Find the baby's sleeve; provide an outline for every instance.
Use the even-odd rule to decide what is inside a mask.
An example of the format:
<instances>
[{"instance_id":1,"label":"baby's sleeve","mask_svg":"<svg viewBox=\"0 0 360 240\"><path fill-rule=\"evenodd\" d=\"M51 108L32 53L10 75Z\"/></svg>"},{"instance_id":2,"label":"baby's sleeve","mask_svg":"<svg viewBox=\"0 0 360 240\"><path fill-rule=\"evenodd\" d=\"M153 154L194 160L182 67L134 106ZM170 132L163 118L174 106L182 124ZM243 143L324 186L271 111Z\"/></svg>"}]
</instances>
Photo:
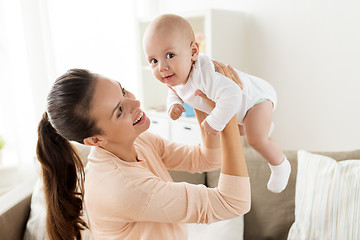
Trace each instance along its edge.
<instances>
[{"instance_id":1,"label":"baby's sleeve","mask_svg":"<svg viewBox=\"0 0 360 240\"><path fill-rule=\"evenodd\" d=\"M212 77L207 77L204 81L206 86L205 95L216 103L215 107L205 119L210 126L214 129L218 131L222 131L231 118L236 114L238 110L241 105L242 97L242 90L238 85L228 78L216 72Z\"/></svg>"},{"instance_id":2,"label":"baby's sleeve","mask_svg":"<svg viewBox=\"0 0 360 240\"><path fill-rule=\"evenodd\" d=\"M175 90L174 90L171 88L170 87L168 91L167 102L167 113L169 113L169 111L174 104L178 104L183 105L184 103L182 99L176 94Z\"/></svg>"}]
</instances>

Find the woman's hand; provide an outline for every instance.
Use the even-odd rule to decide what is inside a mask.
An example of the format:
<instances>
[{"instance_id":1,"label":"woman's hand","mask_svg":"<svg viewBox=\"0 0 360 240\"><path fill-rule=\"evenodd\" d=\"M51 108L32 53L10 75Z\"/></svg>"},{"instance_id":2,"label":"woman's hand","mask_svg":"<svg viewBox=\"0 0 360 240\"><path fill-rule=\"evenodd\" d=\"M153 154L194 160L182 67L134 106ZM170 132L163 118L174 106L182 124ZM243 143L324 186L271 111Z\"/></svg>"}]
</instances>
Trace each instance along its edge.
<instances>
[{"instance_id":1,"label":"woman's hand","mask_svg":"<svg viewBox=\"0 0 360 240\"><path fill-rule=\"evenodd\" d=\"M218 131L214 129L208 124L206 120L204 120L201 124L201 126L205 131L207 134L215 135L215 136L219 134L219 131Z\"/></svg>"},{"instance_id":2,"label":"woman's hand","mask_svg":"<svg viewBox=\"0 0 360 240\"><path fill-rule=\"evenodd\" d=\"M243 86L241 81L238 75L234 69L229 65L226 66L223 64L214 60L212 60L215 68L215 71L218 72L232 80L243 90Z\"/></svg>"}]
</instances>

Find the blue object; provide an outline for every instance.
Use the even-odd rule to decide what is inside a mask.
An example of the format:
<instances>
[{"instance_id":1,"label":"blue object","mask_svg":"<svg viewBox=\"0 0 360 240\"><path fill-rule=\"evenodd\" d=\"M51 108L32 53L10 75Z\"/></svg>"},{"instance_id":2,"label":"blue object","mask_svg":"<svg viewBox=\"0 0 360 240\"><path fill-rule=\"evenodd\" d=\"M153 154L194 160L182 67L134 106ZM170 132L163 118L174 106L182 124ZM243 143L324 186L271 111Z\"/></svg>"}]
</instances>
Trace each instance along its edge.
<instances>
[{"instance_id":1,"label":"blue object","mask_svg":"<svg viewBox=\"0 0 360 240\"><path fill-rule=\"evenodd\" d=\"M186 111L187 112L183 112L182 115L182 116L187 117L191 117L195 116L195 114L194 109L190 106L188 104L184 103L184 107Z\"/></svg>"}]
</instances>

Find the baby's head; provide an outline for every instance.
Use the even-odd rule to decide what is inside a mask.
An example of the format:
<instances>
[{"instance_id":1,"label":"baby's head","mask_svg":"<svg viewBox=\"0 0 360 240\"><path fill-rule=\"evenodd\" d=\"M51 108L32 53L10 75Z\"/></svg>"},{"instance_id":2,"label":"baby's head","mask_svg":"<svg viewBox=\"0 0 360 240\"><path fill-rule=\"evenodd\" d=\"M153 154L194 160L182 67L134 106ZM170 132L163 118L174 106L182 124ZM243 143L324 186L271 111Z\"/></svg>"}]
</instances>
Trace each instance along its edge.
<instances>
[{"instance_id":1,"label":"baby's head","mask_svg":"<svg viewBox=\"0 0 360 240\"><path fill-rule=\"evenodd\" d=\"M155 77L162 82L168 85L173 86L184 84L187 82L193 63L196 61L199 53L199 46L196 42L192 28L188 21L179 16L171 14L166 14L158 17L149 25L145 32L143 40L143 46L145 55Z\"/></svg>"}]
</instances>

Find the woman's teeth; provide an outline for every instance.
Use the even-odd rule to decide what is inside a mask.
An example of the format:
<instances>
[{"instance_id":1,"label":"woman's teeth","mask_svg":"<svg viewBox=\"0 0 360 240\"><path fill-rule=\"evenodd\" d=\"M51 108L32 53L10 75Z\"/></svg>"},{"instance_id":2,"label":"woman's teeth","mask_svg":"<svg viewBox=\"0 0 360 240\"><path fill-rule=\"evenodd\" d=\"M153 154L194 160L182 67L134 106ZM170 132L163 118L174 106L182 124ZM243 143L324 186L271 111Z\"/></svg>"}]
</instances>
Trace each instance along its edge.
<instances>
[{"instance_id":1,"label":"woman's teeth","mask_svg":"<svg viewBox=\"0 0 360 240\"><path fill-rule=\"evenodd\" d=\"M143 116L143 112L140 112L139 116L138 117L133 123L133 125L137 124L142 118Z\"/></svg>"}]
</instances>

